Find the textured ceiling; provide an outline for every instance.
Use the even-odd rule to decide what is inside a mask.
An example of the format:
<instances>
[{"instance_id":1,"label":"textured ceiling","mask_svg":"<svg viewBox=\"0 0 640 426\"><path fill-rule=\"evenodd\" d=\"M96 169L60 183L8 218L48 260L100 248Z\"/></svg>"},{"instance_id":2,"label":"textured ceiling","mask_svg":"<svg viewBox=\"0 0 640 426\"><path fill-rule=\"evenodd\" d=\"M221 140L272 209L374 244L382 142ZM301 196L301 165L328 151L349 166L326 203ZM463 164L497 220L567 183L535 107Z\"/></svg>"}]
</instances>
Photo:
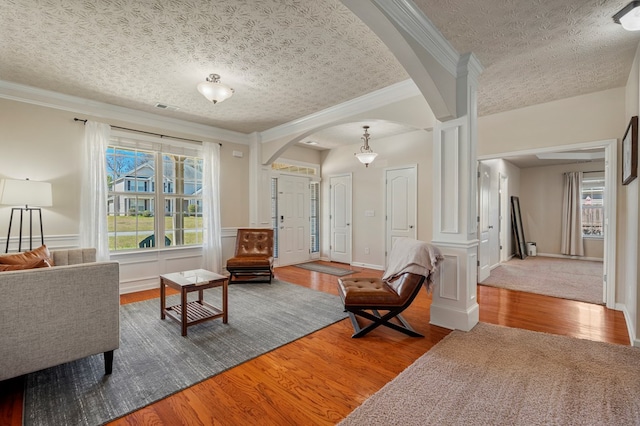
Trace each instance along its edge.
<instances>
[{"instance_id":1,"label":"textured ceiling","mask_svg":"<svg viewBox=\"0 0 640 426\"><path fill-rule=\"evenodd\" d=\"M245 133L262 131L409 78L407 74L375 34L337 0L0 0L0 79ZM640 34L626 32L610 18L627 0L415 0L416 5L428 16L460 53L474 52L485 68L480 81L478 102L481 115L625 85ZM194 88L210 73L218 73L236 92L231 99L213 106ZM178 111L162 111L153 106L158 102L178 107Z\"/></svg>"},{"instance_id":2,"label":"textured ceiling","mask_svg":"<svg viewBox=\"0 0 640 426\"><path fill-rule=\"evenodd\" d=\"M483 65L484 71L480 78L478 92L478 114L484 115L607 89L625 86L640 37L640 32L629 32L613 22L612 16L629 2L628 0L414 0L415 4L423 11L459 53L473 52Z\"/></svg>"}]
</instances>

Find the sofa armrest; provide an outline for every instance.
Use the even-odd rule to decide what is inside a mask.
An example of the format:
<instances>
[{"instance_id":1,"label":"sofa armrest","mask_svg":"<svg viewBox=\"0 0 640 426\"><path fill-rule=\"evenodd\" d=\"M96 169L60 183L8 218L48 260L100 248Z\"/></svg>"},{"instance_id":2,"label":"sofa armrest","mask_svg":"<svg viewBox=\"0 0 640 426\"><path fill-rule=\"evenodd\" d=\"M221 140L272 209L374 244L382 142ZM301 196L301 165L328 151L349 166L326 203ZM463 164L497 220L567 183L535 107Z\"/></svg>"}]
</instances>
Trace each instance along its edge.
<instances>
[{"instance_id":1,"label":"sofa armrest","mask_svg":"<svg viewBox=\"0 0 640 426\"><path fill-rule=\"evenodd\" d=\"M0 381L5 379L118 348L119 344L119 264L115 262L94 262L74 265L0 273L0 361Z\"/></svg>"}]
</instances>

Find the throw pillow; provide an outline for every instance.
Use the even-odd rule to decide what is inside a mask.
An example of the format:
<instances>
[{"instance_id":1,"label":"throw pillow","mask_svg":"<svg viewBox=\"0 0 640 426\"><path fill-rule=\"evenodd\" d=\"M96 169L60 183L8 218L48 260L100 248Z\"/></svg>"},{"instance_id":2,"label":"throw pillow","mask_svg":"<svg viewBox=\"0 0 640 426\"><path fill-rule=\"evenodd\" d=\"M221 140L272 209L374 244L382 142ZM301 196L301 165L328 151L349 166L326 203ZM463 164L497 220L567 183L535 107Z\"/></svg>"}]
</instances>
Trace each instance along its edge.
<instances>
[{"instance_id":1,"label":"throw pillow","mask_svg":"<svg viewBox=\"0 0 640 426\"><path fill-rule=\"evenodd\" d=\"M0 256L0 264L11 265L16 265L26 263L30 263L36 260L46 259L50 267L54 265L53 259L46 245L42 245L36 249L28 252L19 253L7 255Z\"/></svg>"},{"instance_id":2,"label":"throw pillow","mask_svg":"<svg viewBox=\"0 0 640 426\"><path fill-rule=\"evenodd\" d=\"M50 267L51 266L47 259L36 259L29 262L18 264L0 264L0 272L5 271L10 271L31 269L40 268Z\"/></svg>"}]
</instances>

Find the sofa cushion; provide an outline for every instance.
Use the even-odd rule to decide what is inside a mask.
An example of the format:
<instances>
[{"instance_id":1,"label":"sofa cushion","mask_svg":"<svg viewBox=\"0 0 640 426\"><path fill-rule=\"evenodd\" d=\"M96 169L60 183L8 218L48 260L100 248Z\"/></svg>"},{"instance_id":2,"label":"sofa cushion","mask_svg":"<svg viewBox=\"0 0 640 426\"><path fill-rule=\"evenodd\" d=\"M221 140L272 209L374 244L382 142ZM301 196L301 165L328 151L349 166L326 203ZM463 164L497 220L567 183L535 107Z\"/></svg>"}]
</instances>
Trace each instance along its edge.
<instances>
[{"instance_id":1,"label":"sofa cushion","mask_svg":"<svg viewBox=\"0 0 640 426\"><path fill-rule=\"evenodd\" d=\"M14 264L0 264L0 272L5 271L10 271L31 269L40 268L50 267L51 266L47 259L37 259L22 263Z\"/></svg>"},{"instance_id":2,"label":"sofa cushion","mask_svg":"<svg viewBox=\"0 0 640 426\"><path fill-rule=\"evenodd\" d=\"M0 264L9 265L18 265L26 263L33 263L33 261L42 259L46 259L48 263L47 267L48 266L55 266L51 255L46 245L42 245L36 249L27 252L5 255L0 256Z\"/></svg>"}]
</instances>

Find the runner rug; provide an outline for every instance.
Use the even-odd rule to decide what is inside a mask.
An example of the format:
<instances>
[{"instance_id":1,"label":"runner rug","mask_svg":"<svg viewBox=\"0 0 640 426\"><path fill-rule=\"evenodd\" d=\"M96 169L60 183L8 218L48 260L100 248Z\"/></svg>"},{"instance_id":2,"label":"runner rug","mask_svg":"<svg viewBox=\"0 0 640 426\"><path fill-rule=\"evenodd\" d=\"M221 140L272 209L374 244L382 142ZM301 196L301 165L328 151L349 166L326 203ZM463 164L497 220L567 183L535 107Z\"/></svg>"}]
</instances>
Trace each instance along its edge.
<instances>
[{"instance_id":1,"label":"runner rug","mask_svg":"<svg viewBox=\"0 0 640 426\"><path fill-rule=\"evenodd\" d=\"M318 262L310 262L294 265L295 266L304 269L312 271L317 272L338 276L343 276L355 273L360 271L351 270L343 268L326 265Z\"/></svg>"},{"instance_id":2,"label":"runner rug","mask_svg":"<svg viewBox=\"0 0 640 426\"><path fill-rule=\"evenodd\" d=\"M271 350L325 327L346 317L338 297L292 284L275 280L270 284L251 284L233 285L229 287L229 321L226 325L219 319L189 327L187 336L182 338L179 323L171 319L161 320L159 299L123 305L120 309L121 344L115 352L113 374L104 377L104 360L101 354L30 374L26 378L24 425L98 425L122 416ZM220 306L221 288L205 290L205 299L215 306ZM179 300L177 295L168 298L168 304L177 304Z\"/></svg>"},{"instance_id":3,"label":"runner rug","mask_svg":"<svg viewBox=\"0 0 640 426\"><path fill-rule=\"evenodd\" d=\"M341 422L339 426L382 425L638 425L640 421L640 349L631 347L590 341L480 323L470 332L454 331L365 402Z\"/></svg>"}]
</instances>

